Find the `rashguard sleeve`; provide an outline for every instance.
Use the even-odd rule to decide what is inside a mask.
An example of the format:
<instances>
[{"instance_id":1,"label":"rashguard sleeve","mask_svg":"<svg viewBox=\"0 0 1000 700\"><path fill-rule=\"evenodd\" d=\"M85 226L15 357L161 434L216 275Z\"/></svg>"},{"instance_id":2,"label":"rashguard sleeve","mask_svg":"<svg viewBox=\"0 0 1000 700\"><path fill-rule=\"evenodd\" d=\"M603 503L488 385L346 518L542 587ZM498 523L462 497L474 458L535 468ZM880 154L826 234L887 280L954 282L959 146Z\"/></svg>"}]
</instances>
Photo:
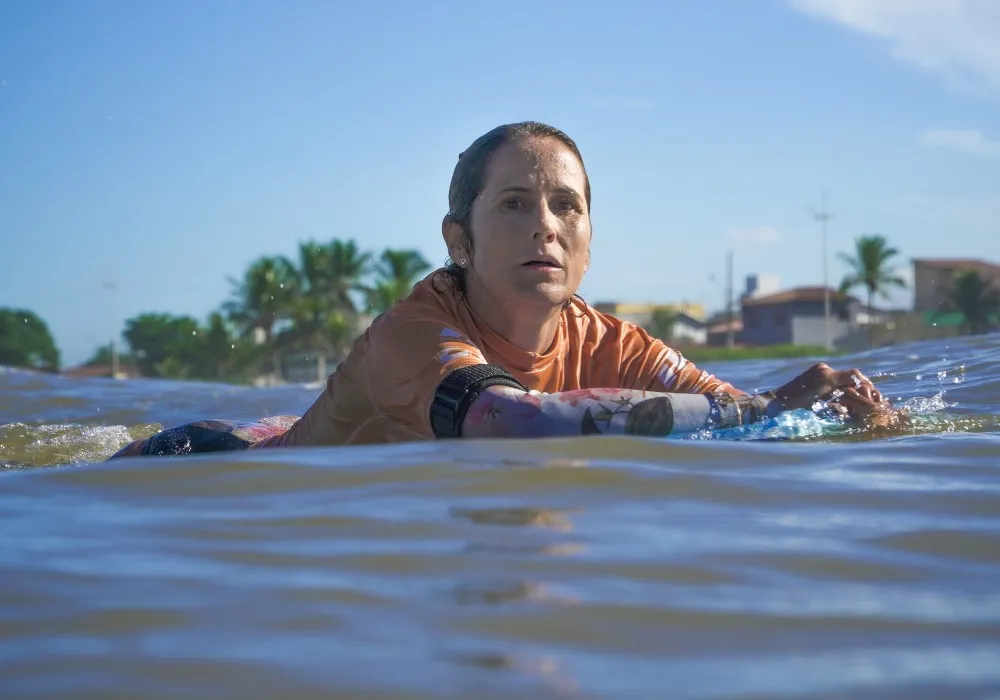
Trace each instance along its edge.
<instances>
[{"instance_id":1,"label":"rashguard sleeve","mask_svg":"<svg viewBox=\"0 0 1000 700\"><path fill-rule=\"evenodd\" d=\"M727 394L733 396L744 396L744 392L700 368L688 360L679 352L654 339L649 352L654 358L651 364L653 372L648 388L652 390L676 393L699 394Z\"/></svg>"},{"instance_id":2,"label":"rashguard sleeve","mask_svg":"<svg viewBox=\"0 0 1000 700\"><path fill-rule=\"evenodd\" d=\"M687 359L678 351L669 347L660 340L651 336L642 328L625 323L621 330L622 357L621 366L621 384L623 388L644 389L650 391L684 394L727 394L731 396L744 396L744 392L701 369Z\"/></svg>"},{"instance_id":3,"label":"rashguard sleeve","mask_svg":"<svg viewBox=\"0 0 1000 700\"><path fill-rule=\"evenodd\" d=\"M369 397L379 413L429 438L435 437L430 422L430 408L439 385L448 374L461 367L488 363L481 351L462 331L455 328L446 321L430 318L402 320L373 329L367 359L366 375L369 381Z\"/></svg>"}]
</instances>

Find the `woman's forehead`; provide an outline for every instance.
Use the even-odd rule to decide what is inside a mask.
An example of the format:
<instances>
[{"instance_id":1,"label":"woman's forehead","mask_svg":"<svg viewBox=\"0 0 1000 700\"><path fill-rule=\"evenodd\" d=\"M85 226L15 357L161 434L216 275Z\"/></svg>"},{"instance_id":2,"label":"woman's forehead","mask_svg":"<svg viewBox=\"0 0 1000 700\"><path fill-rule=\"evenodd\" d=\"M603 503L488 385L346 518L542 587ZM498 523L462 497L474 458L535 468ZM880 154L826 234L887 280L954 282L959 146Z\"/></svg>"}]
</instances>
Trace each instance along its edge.
<instances>
[{"instance_id":1,"label":"woman's forehead","mask_svg":"<svg viewBox=\"0 0 1000 700\"><path fill-rule=\"evenodd\" d=\"M573 151L556 138L532 139L520 139L505 144L497 150L489 165L484 189L497 190L513 185L526 186L541 186L559 183L582 191L585 177L582 166Z\"/></svg>"}]
</instances>

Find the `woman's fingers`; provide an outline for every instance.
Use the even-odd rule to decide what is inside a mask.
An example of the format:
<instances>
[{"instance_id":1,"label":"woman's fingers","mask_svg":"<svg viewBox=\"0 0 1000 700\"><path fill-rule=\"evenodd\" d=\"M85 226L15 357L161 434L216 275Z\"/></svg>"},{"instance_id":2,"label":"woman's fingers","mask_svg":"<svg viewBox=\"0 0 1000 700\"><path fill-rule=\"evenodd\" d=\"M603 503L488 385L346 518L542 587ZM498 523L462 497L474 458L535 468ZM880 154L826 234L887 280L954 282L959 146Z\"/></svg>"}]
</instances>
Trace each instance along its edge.
<instances>
[{"instance_id":1,"label":"woman's fingers","mask_svg":"<svg viewBox=\"0 0 1000 700\"><path fill-rule=\"evenodd\" d=\"M850 413L847 407L842 404L838 402L834 401L835 402L828 402L826 406L842 417L848 417Z\"/></svg>"},{"instance_id":2,"label":"woman's fingers","mask_svg":"<svg viewBox=\"0 0 1000 700\"><path fill-rule=\"evenodd\" d=\"M862 417L870 414L875 407L876 403L862 394L857 388L849 387L843 390L843 394L837 400L847 411L853 418Z\"/></svg>"},{"instance_id":3,"label":"woman's fingers","mask_svg":"<svg viewBox=\"0 0 1000 700\"><path fill-rule=\"evenodd\" d=\"M862 397L876 403L881 403L882 398L872 381L857 368L853 368L838 373L838 389L845 391L849 389L855 390Z\"/></svg>"},{"instance_id":4,"label":"woman's fingers","mask_svg":"<svg viewBox=\"0 0 1000 700\"><path fill-rule=\"evenodd\" d=\"M900 413L882 401L881 395L875 390L876 400L867 398L864 391L852 387L844 388L842 395L837 400L849 413L850 418L868 427L888 428L899 425L903 422Z\"/></svg>"}]
</instances>

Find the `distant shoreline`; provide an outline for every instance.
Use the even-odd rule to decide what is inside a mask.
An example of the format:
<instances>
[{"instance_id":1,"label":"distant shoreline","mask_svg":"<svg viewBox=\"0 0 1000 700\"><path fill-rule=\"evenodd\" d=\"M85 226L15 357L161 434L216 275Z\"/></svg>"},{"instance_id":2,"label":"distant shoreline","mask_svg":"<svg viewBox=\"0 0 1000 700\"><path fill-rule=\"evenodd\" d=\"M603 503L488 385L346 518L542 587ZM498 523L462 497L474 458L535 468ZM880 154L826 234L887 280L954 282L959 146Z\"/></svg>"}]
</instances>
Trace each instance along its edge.
<instances>
[{"instance_id":1,"label":"distant shoreline","mask_svg":"<svg viewBox=\"0 0 1000 700\"><path fill-rule=\"evenodd\" d=\"M830 351L820 346L777 345L771 346L738 346L731 348L694 345L669 345L693 363L754 360L771 360L809 358L831 358L845 354L839 351ZM21 368L0 366L0 373L5 370L28 371L84 379L111 379L111 370L110 366L84 366L67 368L58 372L40 372L31 368ZM253 381L241 381L221 379L216 380L169 378L168 381L205 383L205 382L236 386L256 386ZM140 375L135 367L123 367L123 371L119 377L119 381L144 380L162 380L167 379L162 377L147 377ZM309 382L277 382L269 386L301 386L319 384L314 380Z\"/></svg>"},{"instance_id":2,"label":"distant shoreline","mask_svg":"<svg viewBox=\"0 0 1000 700\"><path fill-rule=\"evenodd\" d=\"M692 345L688 346L672 346L687 359L693 362L759 360L809 358L820 357L827 358L841 356L843 352L835 350L829 350L821 346L781 345L759 346L737 346L730 348L709 346Z\"/></svg>"}]
</instances>

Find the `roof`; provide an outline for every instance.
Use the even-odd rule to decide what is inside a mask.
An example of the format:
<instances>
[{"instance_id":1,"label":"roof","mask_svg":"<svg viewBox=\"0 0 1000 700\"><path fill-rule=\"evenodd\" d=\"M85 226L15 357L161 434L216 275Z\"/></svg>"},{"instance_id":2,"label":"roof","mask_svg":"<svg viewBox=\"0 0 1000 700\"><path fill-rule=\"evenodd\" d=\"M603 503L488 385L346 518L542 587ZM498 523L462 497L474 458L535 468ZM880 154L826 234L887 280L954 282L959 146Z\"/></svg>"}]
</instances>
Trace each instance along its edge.
<instances>
[{"instance_id":1,"label":"roof","mask_svg":"<svg viewBox=\"0 0 1000 700\"><path fill-rule=\"evenodd\" d=\"M979 259L948 258L918 259L912 259L914 266L920 266L926 268L948 271L963 269L970 269L989 274L1000 274L1000 265Z\"/></svg>"},{"instance_id":2,"label":"roof","mask_svg":"<svg viewBox=\"0 0 1000 700\"><path fill-rule=\"evenodd\" d=\"M690 326L698 328L704 328L706 325L705 321L689 314L683 311L677 311L675 318L675 322L682 322Z\"/></svg>"},{"instance_id":3,"label":"roof","mask_svg":"<svg viewBox=\"0 0 1000 700\"><path fill-rule=\"evenodd\" d=\"M825 298L825 288L821 286L806 286L795 288L772 294L756 297L746 297L741 300L742 306L754 306L780 304L796 302L822 302ZM857 301L852 297L838 292L833 289L829 289L831 301Z\"/></svg>"},{"instance_id":4,"label":"roof","mask_svg":"<svg viewBox=\"0 0 1000 700\"><path fill-rule=\"evenodd\" d=\"M734 319L732 323L727 322L723 322L710 326L707 330L709 334L727 333L731 330L736 333L737 333L743 330L743 324L741 319Z\"/></svg>"}]
</instances>

